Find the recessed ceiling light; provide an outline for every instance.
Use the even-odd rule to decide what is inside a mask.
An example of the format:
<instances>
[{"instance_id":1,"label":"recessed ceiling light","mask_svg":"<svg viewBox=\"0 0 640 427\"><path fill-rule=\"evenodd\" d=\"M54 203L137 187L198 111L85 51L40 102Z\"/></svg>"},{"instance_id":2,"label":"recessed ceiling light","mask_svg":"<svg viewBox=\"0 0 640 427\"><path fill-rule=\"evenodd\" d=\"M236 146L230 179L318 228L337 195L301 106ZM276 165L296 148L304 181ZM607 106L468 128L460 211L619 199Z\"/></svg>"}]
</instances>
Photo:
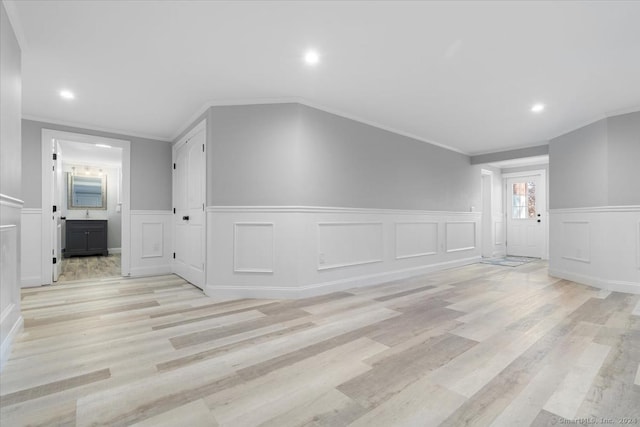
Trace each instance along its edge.
<instances>
[{"instance_id":1,"label":"recessed ceiling light","mask_svg":"<svg viewBox=\"0 0 640 427\"><path fill-rule=\"evenodd\" d=\"M305 53L304 59L305 61L308 65L316 65L319 61L320 58L318 53L314 50L310 50Z\"/></svg>"},{"instance_id":2,"label":"recessed ceiling light","mask_svg":"<svg viewBox=\"0 0 640 427\"><path fill-rule=\"evenodd\" d=\"M545 109L545 105L541 103L536 103L531 107L531 111L535 113L537 113L541 112Z\"/></svg>"},{"instance_id":3,"label":"recessed ceiling light","mask_svg":"<svg viewBox=\"0 0 640 427\"><path fill-rule=\"evenodd\" d=\"M112 148L112 146L111 145L103 144L95 144L96 147L105 148Z\"/></svg>"},{"instance_id":4,"label":"recessed ceiling light","mask_svg":"<svg viewBox=\"0 0 640 427\"><path fill-rule=\"evenodd\" d=\"M60 96L64 99L70 100L75 98L75 96L71 91L67 90L61 90L59 93Z\"/></svg>"}]
</instances>

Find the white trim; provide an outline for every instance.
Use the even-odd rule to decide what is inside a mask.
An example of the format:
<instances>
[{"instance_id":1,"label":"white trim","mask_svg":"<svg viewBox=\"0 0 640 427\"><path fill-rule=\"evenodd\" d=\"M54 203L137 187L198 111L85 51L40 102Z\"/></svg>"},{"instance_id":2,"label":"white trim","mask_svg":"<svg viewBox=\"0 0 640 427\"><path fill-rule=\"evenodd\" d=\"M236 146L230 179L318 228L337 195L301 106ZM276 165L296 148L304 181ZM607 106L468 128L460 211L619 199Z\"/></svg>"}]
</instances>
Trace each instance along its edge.
<instances>
[{"instance_id":1,"label":"white trim","mask_svg":"<svg viewBox=\"0 0 640 427\"><path fill-rule=\"evenodd\" d=\"M121 254L121 248L117 247L119 248L108 248L108 253L111 254Z\"/></svg>"},{"instance_id":2,"label":"white trim","mask_svg":"<svg viewBox=\"0 0 640 427\"><path fill-rule=\"evenodd\" d=\"M549 268L549 275L555 277L572 281L601 289L617 292L621 292L633 294L640 294L640 282L632 282L612 280L586 275L574 273L563 270Z\"/></svg>"},{"instance_id":3,"label":"white trim","mask_svg":"<svg viewBox=\"0 0 640 427\"><path fill-rule=\"evenodd\" d=\"M354 277L312 284L299 287L295 286L288 287L284 286L206 286L206 294L220 298L259 298L282 299L300 299L358 287L369 286L416 276L451 268L458 267L479 262L481 257L475 256L458 260L396 270L392 271Z\"/></svg>"},{"instance_id":4,"label":"white trim","mask_svg":"<svg viewBox=\"0 0 640 427\"><path fill-rule=\"evenodd\" d=\"M477 217L481 215L481 212L438 211L395 209L369 208L331 207L315 206L208 206L205 210L209 213L306 213L335 213L348 214L352 213L357 214L410 215L427 215Z\"/></svg>"},{"instance_id":5,"label":"white trim","mask_svg":"<svg viewBox=\"0 0 640 427\"><path fill-rule=\"evenodd\" d=\"M11 353L12 348L18 334L22 332L24 327L24 320L22 315L20 315L17 320L11 328L4 340L0 345L0 372L4 369L5 365L7 362ZM5 312L10 312L14 310L15 304L11 304L9 307L5 308ZM2 317L3 318L0 324L3 323L4 319L8 314Z\"/></svg>"},{"instance_id":6,"label":"white trim","mask_svg":"<svg viewBox=\"0 0 640 427\"><path fill-rule=\"evenodd\" d=\"M622 212L640 212L640 205L630 205L628 206L610 206L592 207L570 208L566 208L550 209L549 213L555 214L572 213L599 213Z\"/></svg>"},{"instance_id":7,"label":"white trim","mask_svg":"<svg viewBox=\"0 0 640 427\"><path fill-rule=\"evenodd\" d=\"M19 15L16 6L17 1L11 0L2 0L10 23L16 38L22 54L23 56L28 47L27 42Z\"/></svg>"},{"instance_id":8,"label":"white trim","mask_svg":"<svg viewBox=\"0 0 640 427\"><path fill-rule=\"evenodd\" d=\"M269 273L273 275L274 271L276 247L275 240L275 223L271 222L234 222L233 251L233 271L241 273ZM237 240L238 226L244 226L246 225L271 226L273 238L272 241L272 261L271 259L272 269L247 268L237 268L238 261L237 252L238 244Z\"/></svg>"},{"instance_id":9,"label":"white trim","mask_svg":"<svg viewBox=\"0 0 640 427\"><path fill-rule=\"evenodd\" d=\"M109 128L105 128L89 124L76 122L72 122L56 119L30 115L23 114L22 119L38 122L41 122L43 125L52 124L69 127L76 128L78 134L84 130L108 133L113 135L113 137L95 136L96 138L117 139L121 139L129 137L139 138L164 142L172 142L172 140L155 135L142 134L119 129ZM89 137L94 135L85 134ZM76 134L76 132L70 132L72 134ZM66 131L59 131L62 132L70 133Z\"/></svg>"},{"instance_id":10,"label":"white trim","mask_svg":"<svg viewBox=\"0 0 640 427\"><path fill-rule=\"evenodd\" d=\"M0 193L0 205L16 208L20 209L24 206L24 201L4 194Z\"/></svg>"},{"instance_id":11,"label":"white trim","mask_svg":"<svg viewBox=\"0 0 640 427\"><path fill-rule=\"evenodd\" d=\"M266 105L271 104L298 104L312 108L347 119L361 123L402 136L426 143L469 156L470 154L459 149L448 145L432 141L408 132L402 131L375 121L365 119L353 114L319 104L302 97L283 97L279 98L263 98L231 99L214 101L210 101L206 103L191 116L188 119L173 135L172 140L177 139L188 127L211 107L234 106Z\"/></svg>"},{"instance_id":12,"label":"white trim","mask_svg":"<svg viewBox=\"0 0 640 427\"><path fill-rule=\"evenodd\" d=\"M52 266L51 262L52 244L51 232L46 231L51 229L51 221L46 209L47 206L53 206L49 189L51 185L51 173L49 173L52 161L51 156L50 144L53 139L59 139L91 144L102 143L117 147L122 148L122 162L121 227L121 274L125 277L130 275L131 259L131 249L130 245L131 231L130 198L131 174L131 141L127 140L69 132L52 129L42 128L41 135L41 169L43 173L41 178L42 216L42 284L52 284Z\"/></svg>"}]
</instances>

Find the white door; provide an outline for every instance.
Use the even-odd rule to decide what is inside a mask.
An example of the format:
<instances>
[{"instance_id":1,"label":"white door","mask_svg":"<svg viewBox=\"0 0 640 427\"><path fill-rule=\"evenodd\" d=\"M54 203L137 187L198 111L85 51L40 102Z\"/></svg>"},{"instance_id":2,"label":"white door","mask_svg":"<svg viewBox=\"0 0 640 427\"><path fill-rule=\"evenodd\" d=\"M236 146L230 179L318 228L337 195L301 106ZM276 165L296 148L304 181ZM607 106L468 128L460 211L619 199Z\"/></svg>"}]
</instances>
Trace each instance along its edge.
<instances>
[{"instance_id":1,"label":"white door","mask_svg":"<svg viewBox=\"0 0 640 427\"><path fill-rule=\"evenodd\" d=\"M507 243L507 255L520 256L543 258L546 241L545 237L546 187L545 178L543 174L524 176L506 178L506 183Z\"/></svg>"},{"instance_id":2,"label":"white door","mask_svg":"<svg viewBox=\"0 0 640 427\"><path fill-rule=\"evenodd\" d=\"M191 283L202 289L205 282L205 192L205 132L202 128L174 150L173 196L175 212L174 217L174 248L173 271Z\"/></svg>"},{"instance_id":3,"label":"white door","mask_svg":"<svg viewBox=\"0 0 640 427\"><path fill-rule=\"evenodd\" d=\"M62 255L61 244L62 246L62 226L61 215L63 199L63 183L62 163L60 155L60 149L59 144L56 140L52 140L52 174L53 172L52 187L53 202L52 213L52 244L53 251L52 255L54 260L52 272L52 278L53 282L57 282L61 271Z\"/></svg>"}]
</instances>

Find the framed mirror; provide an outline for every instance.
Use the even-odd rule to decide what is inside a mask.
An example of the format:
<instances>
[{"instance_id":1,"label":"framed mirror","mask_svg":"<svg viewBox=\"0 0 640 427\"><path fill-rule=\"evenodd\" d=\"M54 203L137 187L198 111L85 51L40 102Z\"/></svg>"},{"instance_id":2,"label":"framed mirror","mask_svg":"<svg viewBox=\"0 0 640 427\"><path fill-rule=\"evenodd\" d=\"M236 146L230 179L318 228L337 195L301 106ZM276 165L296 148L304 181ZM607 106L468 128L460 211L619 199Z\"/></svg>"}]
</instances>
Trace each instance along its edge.
<instances>
[{"instance_id":1,"label":"framed mirror","mask_svg":"<svg viewBox=\"0 0 640 427\"><path fill-rule=\"evenodd\" d=\"M106 202L106 176L81 176L68 173L68 209L107 209Z\"/></svg>"}]
</instances>

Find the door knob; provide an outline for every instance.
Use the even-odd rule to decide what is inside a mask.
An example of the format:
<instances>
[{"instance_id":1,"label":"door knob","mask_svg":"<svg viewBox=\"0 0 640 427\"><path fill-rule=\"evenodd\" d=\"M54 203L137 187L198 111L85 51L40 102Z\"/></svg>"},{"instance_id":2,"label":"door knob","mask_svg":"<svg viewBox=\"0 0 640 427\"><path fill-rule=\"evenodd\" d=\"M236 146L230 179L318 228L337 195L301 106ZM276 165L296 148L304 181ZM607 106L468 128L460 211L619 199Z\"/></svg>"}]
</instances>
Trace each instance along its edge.
<instances>
[{"instance_id":1,"label":"door knob","mask_svg":"<svg viewBox=\"0 0 640 427\"><path fill-rule=\"evenodd\" d=\"M183 220L188 221L189 220L189 216L183 216L182 218Z\"/></svg>"}]
</instances>

